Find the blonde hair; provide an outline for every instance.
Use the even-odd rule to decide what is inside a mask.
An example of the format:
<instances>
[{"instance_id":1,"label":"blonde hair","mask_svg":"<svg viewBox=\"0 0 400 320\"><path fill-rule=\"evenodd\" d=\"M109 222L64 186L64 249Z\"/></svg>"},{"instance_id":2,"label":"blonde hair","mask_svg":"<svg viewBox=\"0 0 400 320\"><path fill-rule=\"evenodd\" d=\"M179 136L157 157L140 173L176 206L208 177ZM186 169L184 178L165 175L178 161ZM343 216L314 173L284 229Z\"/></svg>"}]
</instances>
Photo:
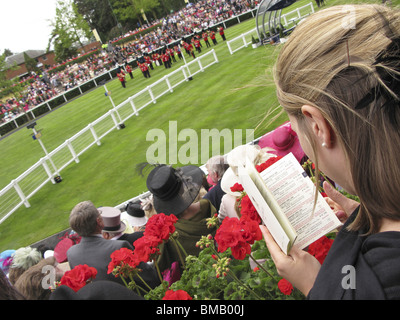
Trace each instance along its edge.
<instances>
[{"instance_id":1,"label":"blonde hair","mask_svg":"<svg viewBox=\"0 0 400 320\"><path fill-rule=\"evenodd\" d=\"M383 217L400 221L397 199L400 183L400 154L397 149L400 144L400 108L398 92L393 91L383 79L382 75L389 76L400 85L400 11L377 5L352 5L331 7L310 16L298 26L282 49L274 69L274 77L277 89L277 96L281 105L288 114L296 118L299 129L311 145L313 159L318 169L316 143L300 108L304 105L311 105L318 109L332 128L349 162L354 188L361 201L359 214L353 223L349 226L349 230L362 230L367 234L377 232ZM391 100L397 101L397 108L386 107ZM392 56L394 59L377 59Z\"/></svg>"}]
</instances>

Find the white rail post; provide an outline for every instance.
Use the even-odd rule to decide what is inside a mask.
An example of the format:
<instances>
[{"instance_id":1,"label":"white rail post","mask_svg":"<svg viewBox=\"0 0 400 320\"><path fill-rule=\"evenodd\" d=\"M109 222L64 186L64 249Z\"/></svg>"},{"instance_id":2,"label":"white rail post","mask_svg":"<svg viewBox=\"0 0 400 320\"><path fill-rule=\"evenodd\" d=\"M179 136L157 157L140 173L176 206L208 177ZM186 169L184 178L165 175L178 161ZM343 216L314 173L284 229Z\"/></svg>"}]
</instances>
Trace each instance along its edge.
<instances>
[{"instance_id":1,"label":"white rail post","mask_svg":"<svg viewBox=\"0 0 400 320\"><path fill-rule=\"evenodd\" d=\"M70 139L67 139L66 142L69 149L73 158L76 163L79 163L80 161L71 143Z\"/></svg>"},{"instance_id":2,"label":"white rail post","mask_svg":"<svg viewBox=\"0 0 400 320\"><path fill-rule=\"evenodd\" d=\"M54 177L46 162L46 159L45 158L41 158L40 160L41 164L43 167L45 171L49 177L52 183L55 184L56 184L55 179L54 181Z\"/></svg>"},{"instance_id":3,"label":"white rail post","mask_svg":"<svg viewBox=\"0 0 400 320\"><path fill-rule=\"evenodd\" d=\"M95 131L92 124L89 124L89 127L92 134L94 138L94 140L99 147L101 144L100 140L99 140Z\"/></svg>"},{"instance_id":4,"label":"white rail post","mask_svg":"<svg viewBox=\"0 0 400 320\"><path fill-rule=\"evenodd\" d=\"M139 114L136 108L132 99L130 99L130 103L134 112L135 115L138 116L139 116Z\"/></svg>"},{"instance_id":5,"label":"white rail post","mask_svg":"<svg viewBox=\"0 0 400 320\"><path fill-rule=\"evenodd\" d=\"M150 86L147 86L147 89L151 98L152 101L155 105L156 101L156 100Z\"/></svg>"},{"instance_id":6,"label":"white rail post","mask_svg":"<svg viewBox=\"0 0 400 320\"><path fill-rule=\"evenodd\" d=\"M114 123L116 128L118 129L116 130L120 130L120 127L118 123L114 114L115 110L116 109L112 109L111 111L110 109L110 115Z\"/></svg>"},{"instance_id":7,"label":"white rail post","mask_svg":"<svg viewBox=\"0 0 400 320\"><path fill-rule=\"evenodd\" d=\"M219 61L216 54L214 49L212 49L213 55L216 62L218 63Z\"/></svg>"},{"instance_id":8,"label":"white rail post","mask_svg":"<svg viewBox=\"0 0 400 320\"><path fill-rule=\"evenodd\" d=\"M164 76L166 82L170 92L172 93L173 91L173 89L170 83L169 78L168 76Z\"/></svg>"},{"instance_id":9,"label":"white rail post","mask_svg":"<svg viewBox=\"0 0 400 320\"><path fill-rule=\"evenodd\" d=\"M201 59L198 59L198 63L200 70L200 71L204 72L204 69L201 62Z\"/></svg>"},{"instance_id":10,"label":"white rail post","mask_svg":"<svg viewBox=\"0 0 400 320\"><path fill-rule=\"evenodd\" d=\"M12 180L12 182L13 186L17 193L19 197L20 197L26 208L29 208L30 206L30 204L22 191L22 190L19 185L17 181L16 180Z\"/></svg>"}]
</instances>

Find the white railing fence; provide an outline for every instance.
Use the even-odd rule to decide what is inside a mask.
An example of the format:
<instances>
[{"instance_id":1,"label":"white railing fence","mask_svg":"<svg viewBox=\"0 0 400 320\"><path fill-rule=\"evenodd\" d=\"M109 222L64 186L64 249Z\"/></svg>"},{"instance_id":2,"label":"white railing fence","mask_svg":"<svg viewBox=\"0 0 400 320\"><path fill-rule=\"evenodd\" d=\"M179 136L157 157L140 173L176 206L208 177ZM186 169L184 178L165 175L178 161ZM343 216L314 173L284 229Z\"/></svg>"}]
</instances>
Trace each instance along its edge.
<instances>
[{"instance_id":1,"label":"white railing fence","mask_svg":"<svg viewBox=\"0 0 400 320\"><path fill-rule=\"evenodd\" d=\"M308 4L282 15L281 20L282 25L286 28L290 27L294 27L300 20L313 13L314 13L314 8L312 2L308 3ZM244 33L233 39L227 41L228 51L232 54L237 51L245 47L252 43L252 37L256 38L258 37L257 32L257 27L251 30Z\"/></svg>"},{"instance_id":2,"label":"white railing fence","mask_svg":"<svg viewBox=\"0 0 400 320\"><path fill-rule=\"evenodd\" d=\"M156 103L158 98L162 97L166 93L173 92L174 88L188 80L193 76L203 71L219 61L214 50L211 51L189 62L127 99L87 126L53 150L0 191L0 224L21 206L30 207L29 199L45 185L49 182L56 183L55 178L60 175L60 172L73 162L79 163L79 156L96 144L101 146L101 139L107 135L115 129L119 130L122 123L134 116L139 116L139 112L147 106Z\"/></svg>"}]
</instances>

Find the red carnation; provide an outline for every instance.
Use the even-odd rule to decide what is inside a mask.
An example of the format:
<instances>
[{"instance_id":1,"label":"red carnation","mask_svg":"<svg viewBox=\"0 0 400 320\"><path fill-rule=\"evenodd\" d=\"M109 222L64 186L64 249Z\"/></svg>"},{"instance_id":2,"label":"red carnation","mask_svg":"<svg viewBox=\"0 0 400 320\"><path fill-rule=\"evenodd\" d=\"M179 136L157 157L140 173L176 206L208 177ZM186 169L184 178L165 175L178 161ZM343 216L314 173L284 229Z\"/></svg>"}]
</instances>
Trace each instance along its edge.
<instances>
[{"instance_id":1,"label":"red carnation","mask_svg":"<svg viewBox=\"0 0 400 320\"><path fill-rule=\"evenodd\" d=\"M281 279L278 283L278 287L281 292L286 295L290 295L291 294L293 290L293 286L290 282L285 279Z\"/></svg>"},{"instance_id":2,"label":"red carnation","mask_svg":"<svg viewBox=\"0 0 400 320\"><path fill-rule=\"evenodd\" d=\"M71 288L72 289L76 292L83 287L93 279L95 278L97 274L97 270L96 269L85 264L86 265L78 265L71 270L70 271L66 271L61 279L61 285L65 285Z\"/></svg>"},{"instance_id":3,"label":"red carnation","mask_svg":"<svg viewBox=\"0 0 400 320\"><path fill-rule=\"evenodd\" d=\"M192 298L186 291L182 290L172 291L174 290L168 290L167 292L166 290L165 296L161 299L164 300L192 300Z\"/></svg>"}]
</instances>

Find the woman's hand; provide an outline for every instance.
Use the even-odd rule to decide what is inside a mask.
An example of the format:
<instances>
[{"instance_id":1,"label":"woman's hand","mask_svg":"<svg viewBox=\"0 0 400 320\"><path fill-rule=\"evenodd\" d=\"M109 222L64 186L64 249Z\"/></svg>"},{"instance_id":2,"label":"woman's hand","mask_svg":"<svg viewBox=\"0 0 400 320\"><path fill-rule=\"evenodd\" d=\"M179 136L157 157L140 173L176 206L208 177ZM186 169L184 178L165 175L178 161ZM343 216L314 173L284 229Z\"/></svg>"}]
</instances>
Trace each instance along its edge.
<instances>
[{"instance_id":1,"label":"woman's hand","mask_svg":"<svg viewBox=\"0 0 400 320\"><path fill-rule=\"evenodd\" d=\"M328 197L325 199L335 213L340 222L344 223L350 215L359 205L357 201L350 199L345 196L332 187L328 182L324 181L323 188Z\"/></svg>"},{"instance_id":2,"label":"woman's hand","mask_svg":"<svg viewBox=\"0 0 400 320\"><path fill-rule=\"evenodd\" d=\"M264 239L277 269L278 274L290 282L295 287L301 291L305 295L307 295L313 285L321 266L316 258L308 253L294 246L291 250L288 255L283 252L273 238L268 229L264 226L259 226L264 236Z\"/></svg>"}]
</instances>

